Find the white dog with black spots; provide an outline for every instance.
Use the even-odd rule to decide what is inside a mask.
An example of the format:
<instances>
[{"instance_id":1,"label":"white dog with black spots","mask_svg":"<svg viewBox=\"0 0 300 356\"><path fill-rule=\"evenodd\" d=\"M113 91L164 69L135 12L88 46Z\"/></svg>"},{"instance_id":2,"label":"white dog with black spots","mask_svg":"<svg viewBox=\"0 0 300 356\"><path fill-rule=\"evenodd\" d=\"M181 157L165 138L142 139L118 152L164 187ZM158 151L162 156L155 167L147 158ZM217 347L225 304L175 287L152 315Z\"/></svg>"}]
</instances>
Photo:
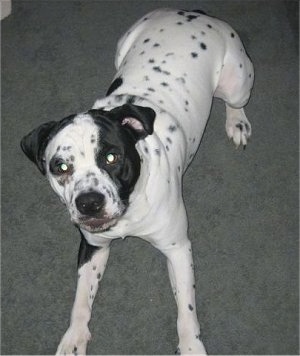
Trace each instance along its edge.
<instances>
[{"instance_id":1,"label":"white dog with black spots","mask_svg":"<svg viewBox=\"0 0 300 356\"><path fill-rule=\"evenodd\" d=\"M182 176L192 160L198 147L211 110L212 98L217 97L224 100L226 108L226 133L236 146L245 146L251 134L251 127L243 108L248 102L254 79L253 67L237 34L229 25L200 11L161 9L147 15L137 22L119 41L116 59L117 72L105 98L96 101L93 108L87 112L70 116L58 122L53 121L43 124L23 138L21 145L24 152L48 178L52 187L69 211L73 223L78 227L81 234L81 242L78 260L78 285L69 328L58 345L57 354L85 354L90 335L88 325L96 292L105 270L112 239L137 236L147 241L160 250L166 257L171 284L178 308L177 328L179 340L177 354L206 354L200 335L200 329L196 313L195 286L191 244L187 234L187 217L182 195Z\"/></svg>"}]
</instances>

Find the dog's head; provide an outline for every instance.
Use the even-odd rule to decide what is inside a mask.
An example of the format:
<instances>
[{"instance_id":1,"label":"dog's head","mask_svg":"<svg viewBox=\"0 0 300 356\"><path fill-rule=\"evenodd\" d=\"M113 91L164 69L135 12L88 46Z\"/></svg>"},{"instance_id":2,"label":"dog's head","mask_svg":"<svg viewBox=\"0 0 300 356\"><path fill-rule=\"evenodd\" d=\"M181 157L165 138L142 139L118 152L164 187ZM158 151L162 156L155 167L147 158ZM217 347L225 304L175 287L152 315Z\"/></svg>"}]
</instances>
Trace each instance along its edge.
<instances>
[{"instance_id":1,"label":"dog's head","mask_svg":"<svg viewBox=\"0 0 300 356\"><path fill-rule=\"evenodd\" d=\"M153 133L153 128L155 113L153 109L129 104L125 104L110 111L98 110L91 110L84 114L72 115L58 122L52 121L44 124L35 129L22 139L21 144L22 149L29 159L34 162L42 173L47 176L53 189L67 207L74 223L82 228L91 232L99 232L107 230L116 223L126 210L130 195L134 188L140 173L140 158L135 146L137 141Z\"/></svg>"}]
</instances>

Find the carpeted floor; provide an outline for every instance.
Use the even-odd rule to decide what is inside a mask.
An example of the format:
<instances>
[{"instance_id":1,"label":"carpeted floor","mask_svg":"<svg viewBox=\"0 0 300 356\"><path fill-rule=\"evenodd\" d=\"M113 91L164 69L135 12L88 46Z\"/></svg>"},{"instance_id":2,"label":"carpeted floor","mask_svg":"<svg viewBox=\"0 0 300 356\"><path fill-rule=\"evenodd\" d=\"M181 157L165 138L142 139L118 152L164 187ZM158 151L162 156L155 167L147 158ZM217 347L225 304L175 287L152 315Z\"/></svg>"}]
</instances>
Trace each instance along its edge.
<instances>
[{"instance_id":1,"label":"carpeted floor","mask_svg":"<svg viewBox=\"0 0 300 356\"><path fill-rule=\"evenodd\" d=\"M2 22L2 262L2 333L1 354L53 354L60 339L67 327L77 279L76 264L79 235L69 221L68 214L37 169L25 158L19 147L20 138L42 122L59 119L72 113L90 108L95 99L104 95L114 74L114 54L118 38L138 18L156 7L200 8L209 14L226 20L239 32L255 65L256 79L252 99L245 110L253 126L253 136L246 151L236 150L226 137L224 128L225 114L223 103L216 100L198 154L186 175L184 192L190 223L190 235L194 250L198 312L204 342L210 354L299 354L298 265L299 260L298 229L298 1L144 1L13 1L13 14ZM89 354L173 354L177 345L175 304L169 285L165 260L161 254L148 244L135 238L114 242L107 270L95 302L90 327L93 337L88 350Z\"/></svg>"}]
</instances>

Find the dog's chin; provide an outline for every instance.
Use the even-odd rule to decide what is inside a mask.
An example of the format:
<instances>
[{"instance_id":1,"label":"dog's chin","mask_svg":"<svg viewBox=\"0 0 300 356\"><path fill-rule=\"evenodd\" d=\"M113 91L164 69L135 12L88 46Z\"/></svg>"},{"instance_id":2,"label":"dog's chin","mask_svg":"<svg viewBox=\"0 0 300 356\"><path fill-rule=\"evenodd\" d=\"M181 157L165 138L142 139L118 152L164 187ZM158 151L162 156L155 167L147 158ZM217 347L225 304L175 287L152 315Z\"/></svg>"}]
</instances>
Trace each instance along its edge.
<instances>
[{"instance_id":1,"label":"dog's chin","mask_svg":"<svg viewBox=\"0 0 300 356\"><path fill-rule=\"evenodd\" d=\"M92 233L104 232L109 230L111 227L115 226L117 222L117 218L90 218L86 219L82 219L76 222L76 225L85 230Z\"/></svg>"}]
</instances>

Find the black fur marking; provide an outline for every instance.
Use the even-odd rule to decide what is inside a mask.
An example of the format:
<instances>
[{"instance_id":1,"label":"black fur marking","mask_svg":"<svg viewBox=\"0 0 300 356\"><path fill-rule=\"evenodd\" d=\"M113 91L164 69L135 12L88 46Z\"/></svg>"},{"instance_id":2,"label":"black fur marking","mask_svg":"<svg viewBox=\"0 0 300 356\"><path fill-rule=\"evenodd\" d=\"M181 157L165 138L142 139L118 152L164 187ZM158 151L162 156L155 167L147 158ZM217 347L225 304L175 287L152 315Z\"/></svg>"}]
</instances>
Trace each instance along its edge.
<instances>
[{"instance_id":1,"label":"black fur marking","mask_svg":"<svg viewBox=\"0 0 300 356\"><path fill-rule=\"evenodd\" d=\"M130 104L134 104L136 100L136 97L133 95L129 95L126 100L126 103Z\"/></svg>"},{"instance_id":2,"label":"black fur marking","mask_svg":"<svg viewBox=\"0 0 300 356\"><path fill-rule=\"evenodd\" d=\"M243 127L242 124L239 123L239 124L234 125L241 131L243 131Z\"/></svg>"},{"instance_id":3,"label":"black fur marking","mask_svg":"<svg viewBox=\"0 0 300 356\"><path fill-rule=\"evenodd\" d=\"M200 10L192 10L192 12L198 13L203 15L207 15L204 11Z\"/></svg>"},{"instance_id":4,"label":"black fur marking","mask_svg":"<svg viewBox=\"0 0 300 356\"><path fill-rule=\"evenodd\" d=\"M199 55L195 52L192 52L191 55L193 58L197 58L198 56Z\"/></svg>"},{"instance_id":5,"label":"black fur marking","mask_svg":"<svg viewBox=\"0 0 300 356\"><path fill-rule=\"evenodd\" d=\"M199 16L192 15L188 15L187 17L187 21L190 22L193 20L198 18Z\"/></svg>"},{"instance_id":6,"label":"black fur marking","mask_svg":"<svg viewBox=\"0 0 300 356\"><path fill-rule=\"evenodd\" d=\"M179 347L178 347L175 352L175 355L181 355L181 352Z\"/></svg>"},{"instance_id":7,"label":"black fur marking","mask_svg":"<svg viewBox=\"0 0 300 356\"><path fill-rule=\"evenodd\" d=\"M190 303L188 306L188 307L190 311L193 311L194 308L193 307Z\"/></svg>"},{"instance_id":8,"label":"black fur marking","mask_svg":"<svg viewBox=\"0 0 300 356\"><path fill-rule=\"evenodd\" d=\"M155 66L154 68L153 66L153 70L160 73L161 72L162 72L161 68L159 66Z\"/></svg>"},{"instance_id":9,"label":"black fur marking","mask_svg":"<svg viewBox=\"0 0 300 356\"><path fill-rule=\"evenodd\" d=\"M135 146L137 141L144 138L149 134L153 134L153 128L155 113L152 109L129 104L125 104L110 111L96 110L90 110L89 113L93 118L101 133L101 138L98 144L102 147L95 155L96 162L98 167L106 171L118 189L118 195L125 205L128 204L129 197L134 188L136 182L140 174L140 157ZM106 159L107 152L116 154L119 158L117 162L113 164L107 164ZM124 124L124 118L134 118L140 125L139 129L134 128L129 121Z\"/></svg>"},{"instance_id":10,"label":"black fur marking","mask_svg":"<svg viewBox=\"0 0 300 356\"><path fill-rule=\"evenodd\" d=\"M96 246L89 245L80 229L79 231L81 236L81 241L78 256L78 269L83 265L88 262L92 259L92 257L97 250L99 250L99 247L94 247Z\"/></svg>"},{"instance_id":11,"label":"black fur marking","mask_svg":"<svg viewBox=\"0 0 300 356\"><path fill-rule=\"evenodd\" d=\"M117 89L123 84L123 79L120 77L119 77L115 79L110 86L106 94L106 96L108 96Z\"/></svg>"},{"instance_id":12,"label":"black fur marking","mask_svg":"<svg viewBox=\"0 0 300 356\"><path fill-rule=\"evenodd\" d=\"M204 50L208 49L207 48L206 44L202 43L200 43L200 47Z\"/></svg>"}]
</instances>

